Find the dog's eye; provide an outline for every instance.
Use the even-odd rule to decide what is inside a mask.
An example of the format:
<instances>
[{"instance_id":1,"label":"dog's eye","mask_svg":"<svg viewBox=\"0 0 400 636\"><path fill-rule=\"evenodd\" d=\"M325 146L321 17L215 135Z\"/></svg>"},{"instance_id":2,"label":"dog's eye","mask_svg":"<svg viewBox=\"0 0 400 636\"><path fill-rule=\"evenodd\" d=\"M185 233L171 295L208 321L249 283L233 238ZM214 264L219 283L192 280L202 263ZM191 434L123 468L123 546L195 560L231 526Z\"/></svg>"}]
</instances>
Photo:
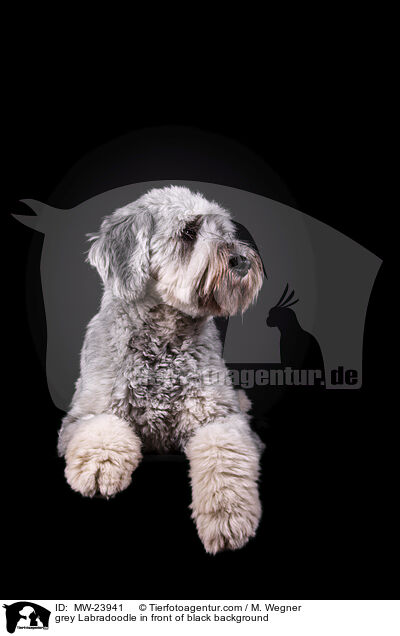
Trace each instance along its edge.
<instances>
[{"instance_id":1,"label":"dog's eye","mask_svg":"<svg viewBox=\"0 0 400 636\"><path fill-rule=\"evenodd\" d=\"M182 240L190 242L195 240L197 235L197 227L193 224L188 224L182 231L180 236Z\"/></svg>"}]
</instances>

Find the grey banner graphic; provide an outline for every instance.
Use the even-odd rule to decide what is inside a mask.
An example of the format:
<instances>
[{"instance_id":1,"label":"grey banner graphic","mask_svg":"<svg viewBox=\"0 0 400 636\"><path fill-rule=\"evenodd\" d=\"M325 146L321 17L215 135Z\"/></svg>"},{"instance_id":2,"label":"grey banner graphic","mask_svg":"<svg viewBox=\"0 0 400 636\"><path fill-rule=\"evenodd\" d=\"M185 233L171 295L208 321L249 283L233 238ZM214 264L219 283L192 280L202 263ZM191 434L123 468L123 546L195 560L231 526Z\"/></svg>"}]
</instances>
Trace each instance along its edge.
<instances>
[{"instance_id":1,"label":"grey banner graphic","mask_svg":"<svg viewBox=\"0 0 400 636\"><path fill-rule=\"evenodd\" d=\"M245 365L284 365L281 343L286 336L305 338L321 351L325 367L326 388L359 388L362 383L362 354L364 325L368 303L381 260L363 247L334 229L295 209L258 195L237 189L216 184L188 181L148 181L114 189L94 197L68 210L60 210L34 200L23 200L37 216L14 215L18 220L45 235L41 261L41 275L47 326L47 347L46 370L50 394L56 406L66 411L79 373L79 355L87 323L98 310L101 294L100 280L97 274L84 260L89 247L85 235L98 229L101 219L115 209L133 201L152 188L170 185L183 185L200 192L208 199L213 199L230 211L234 220L243 225L254 239L261 255L268 278L264 283L256 304L243 315L230 318L225 339L224 357L227 363ZM271 309L276 306L287 286L286 298L279 304L288 306L284 316L282 311L270 314ZM297 299L297 303L289 307L292 301ZM342 381L336 384L339 375Z\"/></svg>"}]
</instances>

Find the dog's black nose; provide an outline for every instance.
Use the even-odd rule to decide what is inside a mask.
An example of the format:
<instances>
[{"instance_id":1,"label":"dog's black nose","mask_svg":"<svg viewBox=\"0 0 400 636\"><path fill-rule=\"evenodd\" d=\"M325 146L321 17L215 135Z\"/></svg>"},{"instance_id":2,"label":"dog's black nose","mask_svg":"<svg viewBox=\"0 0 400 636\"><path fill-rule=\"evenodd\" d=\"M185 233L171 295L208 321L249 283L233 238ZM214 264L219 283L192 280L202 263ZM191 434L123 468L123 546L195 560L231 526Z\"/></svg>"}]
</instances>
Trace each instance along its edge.
<instances>
[{"instance_id":1,"label":"dog's black nose","mask_svg":"<svg viewBox=\"0 0 400 636\"><path fill-rule=\"evenodd\" d=\"M250 261L246 257L241 255L236 254L231 256L229 263L230 268L237 274L242 277L245 276L250 268Z\"/></svg>"}]
</instances>

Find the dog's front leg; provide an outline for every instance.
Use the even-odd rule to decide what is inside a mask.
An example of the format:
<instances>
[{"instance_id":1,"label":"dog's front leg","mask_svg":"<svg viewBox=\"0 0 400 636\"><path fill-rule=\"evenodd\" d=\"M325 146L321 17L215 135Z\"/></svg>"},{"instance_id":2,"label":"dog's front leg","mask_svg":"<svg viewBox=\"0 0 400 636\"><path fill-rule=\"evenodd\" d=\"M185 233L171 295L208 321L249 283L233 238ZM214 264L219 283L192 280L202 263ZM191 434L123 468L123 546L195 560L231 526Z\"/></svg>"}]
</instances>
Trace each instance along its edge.
<instances>
[{"instance_id":1,"label":"dog's front leg","mask_svg":"<svg viewBox=\"0 0 400 636\"><path fill-rule=\"evenodd\" d=\"M109 498L130 485L132 473L139 463L142 456L141 451L141 441L126 421L112 414L104 413L83 418L69 425L68 434L69 438L65 452L66 465L65 474L67 480L72 489L79 492L83 495L92 497L97 493Z\"/></svg>"},{"instance_id":2,"label":"dog's front leg","mask_svg":"<svg viewBox=\"0 0 400 636\"><path fill-rule=\"evenodd\" d=\"M261 508L257 485L261 448L241 414L235 414L198 429L188 443L185 450L190 463L190 472L192 487L192 515L196 523L199 536L207 552L214 554L223 550L241 548L255 534L261 515Z\"/></svg>"}]
</instances>

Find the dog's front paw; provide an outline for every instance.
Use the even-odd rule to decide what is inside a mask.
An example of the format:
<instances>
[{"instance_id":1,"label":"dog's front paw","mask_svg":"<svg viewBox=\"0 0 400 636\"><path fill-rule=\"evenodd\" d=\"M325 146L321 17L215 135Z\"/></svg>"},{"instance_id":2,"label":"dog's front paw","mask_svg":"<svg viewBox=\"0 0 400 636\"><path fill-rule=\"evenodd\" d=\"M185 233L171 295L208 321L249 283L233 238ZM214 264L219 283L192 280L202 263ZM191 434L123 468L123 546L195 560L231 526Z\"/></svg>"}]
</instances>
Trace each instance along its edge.
<instances>
[{"instance_id":1,"label":"dog's front paw","mask_svg":"<svg viewBox=\"0 0 400 636\"><path fill-rule=\"evenodd\" d=\"M250 538L255 536L261 516L261 506L256 488L253 483L247 483L248 489L247 493L239 488L234 490L226 489L214 492L207 500L197 501L197 507L192 504L193 514L199 536L207 552L213 554L226 550L235 550L244 546Z\"/></svg>"},{"instance_id":2,"label":"dog's front paw","mask_svg":"<svg viewBox=\"0 0 400 636\"><path fill-rule=\"evenodd\" d=\"M259 462L261 451L251 431L243 425L242 415L238 415L236 419L232 416L229 420L219 423L210 424L199 429L187 444L186 453L190 461L192 488L192 515L196 523L199 536L207 552L214 554L223 550L235 550L244 546L250 538L254 536L261 517L261 506L258 493L257 483L259 472Z\"/></svg>"},{"instance_id":3,"label":"dog's front paw","mask_svg":"<svg viewBox=\"0 0 400 636\"><path fill-rule=\"evenodd\" d=\"M97 493L108 498L127 488L131 481L132 472L137 466L141 458L140 443L139 439L126 422L113 415L102 414L81 422L69 443L65 453L66 461L65 476L71 488L85 496L93 497Z\"/></svg>"},{"instance_id":4,"label":"dog's front paw","mask_svg":"<svg viewBox=\"0 0 400 636\"><path fill-rule=\"evenodd\" d=\"M133 469L125 457L119 453L112 449L93 449L87 448L84 453L72 454L67 458L65 474L67 481L72 489L80 493L84 496L92 497L98 493L107 498L111 497L129 486Z\"/></svg>"},{"instance_id":5,"label":"dog's front paw","mask_svg":"<svg viewBox=\"0 0 400 636\"><path fill-rule=\"evenodd\" d=\"M255 536L261 514L261 509L258 503L257 510L247 511L240 510L228 512L224 510L219 510L215 512L203 513L198 514L196 520L196 524L199 536L207 552L213 554L226 550L236 550L241 548L247 543L250 538Z\"/></svg>"}]
</instances>

